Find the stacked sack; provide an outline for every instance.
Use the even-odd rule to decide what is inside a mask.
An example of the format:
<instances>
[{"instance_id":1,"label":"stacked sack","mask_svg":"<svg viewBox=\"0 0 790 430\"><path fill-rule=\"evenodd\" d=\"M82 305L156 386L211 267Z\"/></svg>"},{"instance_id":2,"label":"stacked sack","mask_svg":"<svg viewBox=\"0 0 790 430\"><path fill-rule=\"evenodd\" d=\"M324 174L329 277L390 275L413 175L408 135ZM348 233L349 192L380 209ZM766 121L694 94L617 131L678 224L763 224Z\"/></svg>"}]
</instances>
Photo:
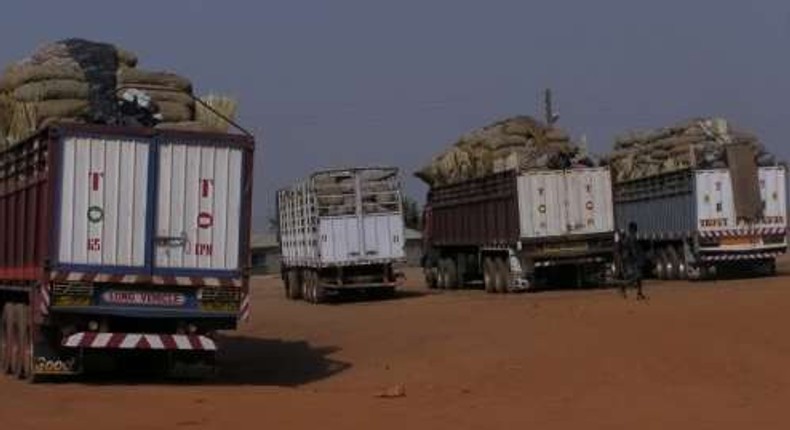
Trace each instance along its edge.
<instances>
[{"instance_id":1,"label":"stacked sack","mask_svg":"<svg viewBox=\"0 0 790 430\"><path fill-rule=\"evenodd\" d=\"M316 197L321 216L334 216L351 215L356 213L356 180L354 176L327 174L320 174L315 177L313 184L316 191ZM360 172L361 196L361 202L364 210L368 213L373 212L378 213L398 211L398 200L397 171L390 169L368 169Z\"/></svg>"},{"instance_id":2,"label":"stacked sack","mask_svg":"<svg viewBox=\"0 0 790 430\"><path fill-rule=\"evenodd\" d=\"M41 47L29 57L8 67L0 79L0 126L0 132L13 142L22 138L53 120L80 120L92 118L112 117L114 110L115 72L119 63L133 66L137 60L133 54L120 50L109 44L90 42L78 39L69 39Z\"/></svg>"},{"instance_id":3,"label":"stacked sack","mask_svg":"<svg viewBox=\"0 0 790 430\"><path fill-rule=\"evenodd\" d=\"M137 68L138 60L134 54L113 45L77 39L68 39L42 46L30 56L8 67L0 78L0 148L19 141L52 122L79 122L116 125L140 126L203 131L227 131L227 122L206 109L197 109L192 84L188 79L173 73L150 71ZM232 120L236 110L235 100L214 96L206 100L208 104Z\"/></svg>"},{"instance_id":4,"label":"stacked sack","mask_svg":"<svg viewBox=\"0 0 790 430\"><path fill-rule=\"evenodd\" d=\"M520 171L544 169L563 169L578 166L592 166L596 163L570 141L568 134L562 130L543 123L529 116L516 116L489 125L465 134L449 149L435 157L430 164L415 174L419 178L431 186L440 186L464 181L507 170L516 170Z\"/></svg>"},{"instance_id":5,"label":"stacked sack","mask_svg":"<svg viewBox=\"0 0 790 430\"><path fill-rule=\"evenodd\" d=\"M777 161L773 155L766 152L755 136L732 128L725 119L717 118L699 118L682 122L670 127L641 132L632 132L616 139L614 151L609 158L616 182L633 180L691 168L711 169L728 167L727 145L745 145L751 148L756 157L757 165L764 166L776 165Z\"/></svg>"}]
</instances>

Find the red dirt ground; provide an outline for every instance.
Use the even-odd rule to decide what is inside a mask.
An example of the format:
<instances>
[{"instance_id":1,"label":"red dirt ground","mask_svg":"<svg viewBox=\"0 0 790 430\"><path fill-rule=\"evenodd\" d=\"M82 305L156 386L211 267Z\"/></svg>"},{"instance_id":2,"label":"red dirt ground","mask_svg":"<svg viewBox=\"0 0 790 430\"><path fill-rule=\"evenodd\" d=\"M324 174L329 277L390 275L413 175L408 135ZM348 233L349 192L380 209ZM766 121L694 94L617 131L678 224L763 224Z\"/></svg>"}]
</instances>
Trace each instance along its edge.
<instances>
[{"instance_id":1,"label":"red dirt ground","mask_svg":"<svg viewBox=\"0 0 790 430\"><path fill-rule=\"evenodd\" d=\"M781 429L790 428L790 269L782 266L783 277L699 283L648 283L649 302L625 301L613 290L560 291L504 296L488 295L481 291L431 292L423 288L417 272L412 272L405 292L398 299L317 306L284 300L278 279L256 279L254 321L224 340L223 370L216 380L198 384L129 380L76 381L32 386L6 379L0 380L0 421L3 429L56 429L289 428L415 428L492 429L497 428L584 429ZM379 398L378 393L403 391L404 397Z\"/></svg>"}]
</instances>

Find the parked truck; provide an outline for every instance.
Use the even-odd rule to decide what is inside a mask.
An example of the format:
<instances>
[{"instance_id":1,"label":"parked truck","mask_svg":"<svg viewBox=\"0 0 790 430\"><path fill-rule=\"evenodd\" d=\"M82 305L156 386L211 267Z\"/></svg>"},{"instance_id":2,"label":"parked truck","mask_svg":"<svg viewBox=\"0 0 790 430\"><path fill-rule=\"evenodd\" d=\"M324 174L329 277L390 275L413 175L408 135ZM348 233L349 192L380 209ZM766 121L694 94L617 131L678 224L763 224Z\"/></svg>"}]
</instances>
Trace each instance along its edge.
<instances>
[{"instance_id":1,"label":"parked truck","mask_svg":"<svg viewBox=\"0 0 790 430\"><path fill-rule=\"evenodd\" d=\"M614 189L615 209L618 229L623 230L632 222L638 226L638 238L646 251L648 270L659 279L697 279L713 277L722 266L750 266L771 275L775 270L775 259L787 250L786 170L782 165L756 167L755 183L745 187L734 186L734 179L729 168L709 169L688 169L640 179L626 181L616 184ZM745 197L737 192L738 187L742 190L753 188L762 206L759 217L752 219L738 217L735 200Z\"/></svg>"},{"instance_id":2,"label":"parked truck","mask_svg":"<svg viewBox=\"0 0 790 430\"><path fill-rule=\"evenodd\" d=\"M434 187L429 191L424 216L424 268L428 285L434 288L449 289L482 282L487 292L496 293L532 289L538 281L553 283L569 273L574 274L570 281L578 285L588 282L603 282L611 273L614 248L614 226L610 171L605 167L588 167L562 170L505 171L453 184Z\"/></svg>"},{"instance_id":3,"label":"parked truck","mask_svg":"<svg viewBox=\"0 0 790 430\"><path fill-rule=\"evenodd\" d=\"M83 356L122 351L161 351L173 361L213 364L217 345L215 331L235 329L239 320L249 315L248 258L253 156L254 142L250 136L90 125L53 125L0 153L0 307L2 311L2 330L0 334L0 362L3 372L30 379L43 375L77 374L83 370Z\"/></svg>"},{"instance_id":4,"label":"parked truck","mask_svg":"<svg viewBox=\"0 0 790 430\"><path fill-rule=\"evenodd\" d=\"M405 238L399 175L397 168L381 167L325 170L318 172L290 187L278 192L279 240L282 256L281 273L287 297L294 300L303 299L313 303L322 303L330 296L346 290L364 290L385 295L394 293L400 278L395 266L405 260Z\"/></svg>"}]
</instances>

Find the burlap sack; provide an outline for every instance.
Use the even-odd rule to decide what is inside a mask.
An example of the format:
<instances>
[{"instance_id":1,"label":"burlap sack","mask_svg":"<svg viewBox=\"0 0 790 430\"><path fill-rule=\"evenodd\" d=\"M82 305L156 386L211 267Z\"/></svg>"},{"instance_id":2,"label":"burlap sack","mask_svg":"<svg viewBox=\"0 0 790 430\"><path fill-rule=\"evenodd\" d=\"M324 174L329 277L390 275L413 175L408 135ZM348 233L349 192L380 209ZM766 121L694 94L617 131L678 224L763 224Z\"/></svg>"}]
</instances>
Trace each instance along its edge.
<instances>
[{"instance_id":1,"label":"burlap sack","mask_svg":"<svg viewBox=\"0 0 790 430\"><path fill-rule=\"evenodd\" d=\"M201 123L194 121L187 121L183 122L164 122L156 125L155 128L164 130L187 131L204 132L211 131Z\"/></svg>"},{"instance_id":2,"label":"burlap sack","mask_svg":"<svg viewBox=\"0 0 790 430\"><path fill-rule=\"evenodd\" d=\"M146 86L158 86L176 89L191 93L192 91L192 85L189 80L176 74L167 72L148 71L134 68L122 67L118 69L117 75L118 87L134 87L135 85Z\"/></svg>"},{"instance_id":3,"label":"burlap sack","mask_svg":"<svg viewBox=\"0 0 790 430\"><path fill-rule=\"evenodd\" d=\"M90 94L90 88L87 82L77 80L57 79L26 83L13 90L12 95L15 100L25 102L36 102L57 99L87 99Z\"/></svg>"},{"instance_id":4,"label":"burlap sack","mask_svg":"<svg viewBox=\"0 0 790 430\"><path fill-rule=\"evenodd\" d=\"M84 71L78 67L70 67L58 66L21 64L8 67L0 80L0 92L9 92L26 83L51 80L62 80L85 81L86 79Z\"/></svg>"},{"instance_id":5,"label":"burlap sack","mask_svg":"<svg viewBox=\"0 0 790 430\"><path fill-rule=\"evenodd\" d=\"M193 110L195 106L195 101L191 94L180 90L169 90L165 87L161 87L163 88L158 90L152 89L145 89L144 92L149 95L154 102L170 102L190 106Z\"/></svg>"},{"instance_id":6,"label":"burlap sack","mask_svg":"<svg viewBox=\"0 0 790 430\"><path fill-rule=\"evenodd\" d=\"M194 121L194 109L189 106L178 103L168 102L158 102L157 105L162 116L162 122L174 123Z\"/></svg>"}]
</instances>

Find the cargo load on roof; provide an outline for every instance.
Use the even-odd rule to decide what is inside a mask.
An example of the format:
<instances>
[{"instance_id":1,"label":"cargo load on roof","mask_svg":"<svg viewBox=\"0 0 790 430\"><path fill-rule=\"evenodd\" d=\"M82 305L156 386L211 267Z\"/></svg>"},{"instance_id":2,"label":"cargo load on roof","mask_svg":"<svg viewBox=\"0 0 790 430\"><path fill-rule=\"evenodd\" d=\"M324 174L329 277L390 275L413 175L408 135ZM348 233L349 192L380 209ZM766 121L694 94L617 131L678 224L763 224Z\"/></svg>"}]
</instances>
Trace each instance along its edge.
<instances>
[{"instance_id":1,"label":"cargo load on roof","mask_svg":"<svg viewBox=\"0 0 790 430\"><path fill-rule=\"evenodd\" d=\"M564 130L548 125L529 116L515 116L491 124L463 135L448 149L437 156L425 167L414 174L430 186L438 186L451 184L482 177L495 173L511 170L522 171L544 169L563 169L575 166L593 167L596 163L580 148L572 143L569 136Z\"/></svg>"},{"instance_id":2,"label":"cargo load on roof","mask_svg":"<svg viewBox=\"0 0 790 430\"><path fill-rule=\"evenodd\" d=\"M207 120L206 108L196 102L191 81L187 78L171 72L155 71L138 68L138 56L124 49L111 44L77 39L67 39L43 45L26 58L7 66L0 77L0 147L23 140L45 126L57 122L70 122L167 128L186 130L227 132L227 121ZM232 118L235 111L235 101L221 113ZM207 99L209 105L217 105L217 96Z\"/></svg>"}]
</instances>

